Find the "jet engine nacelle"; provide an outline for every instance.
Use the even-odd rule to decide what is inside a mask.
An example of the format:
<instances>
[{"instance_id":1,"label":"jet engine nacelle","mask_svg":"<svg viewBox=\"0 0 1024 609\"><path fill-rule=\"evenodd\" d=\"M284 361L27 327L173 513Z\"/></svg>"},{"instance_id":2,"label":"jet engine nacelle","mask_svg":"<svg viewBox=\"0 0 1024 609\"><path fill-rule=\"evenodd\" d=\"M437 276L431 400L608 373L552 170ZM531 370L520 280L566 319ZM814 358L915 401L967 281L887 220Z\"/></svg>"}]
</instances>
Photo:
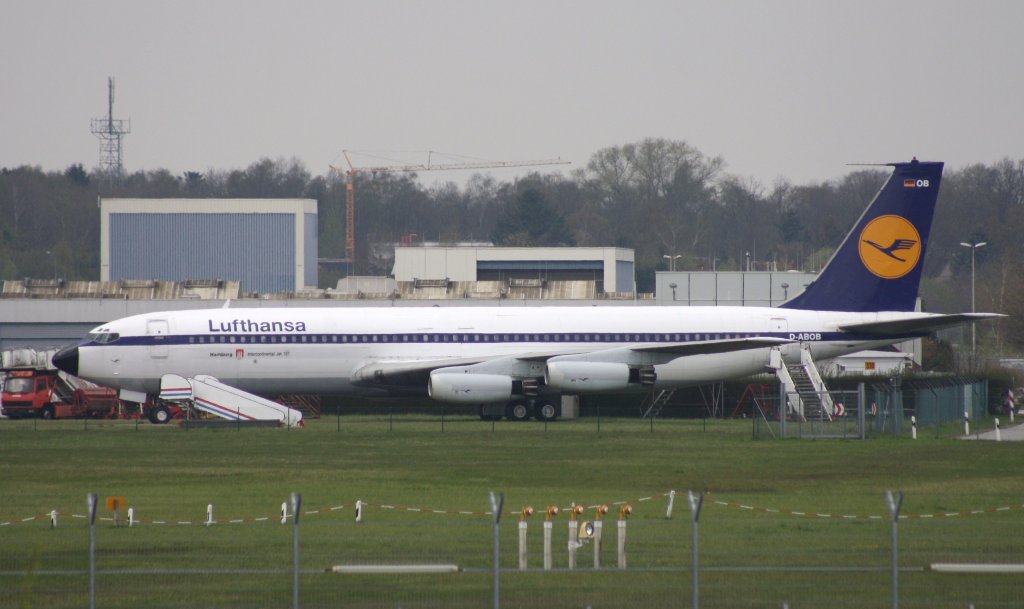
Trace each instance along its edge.
<instances>
[{"instance_id":1,"label":"jet engine nacelle","mask_svg":"<svg viewBox=\"0 0 1024 609\"><path fill-rule=\"evenodd\" d=\"M626 389L629 385L630 379L630 369L626 364L602 362L559 361L549 361L546 367L545 380L547 385L558 390L568 393L611 391Z\"/></svg>"},{"instance_id":2,"label":"jet engine nacelle","mask_svg":"<svg viewBox=\"0 0 1024 609\"><path fill-rule=\"evenodd\" d=\"M512 377L502 375L455 373L435 371L431 373L428 385L428 395L433 399L444 402L463 404L479 404L507 402L511 399L512 391Z\"/></svg>"}]
</instances>

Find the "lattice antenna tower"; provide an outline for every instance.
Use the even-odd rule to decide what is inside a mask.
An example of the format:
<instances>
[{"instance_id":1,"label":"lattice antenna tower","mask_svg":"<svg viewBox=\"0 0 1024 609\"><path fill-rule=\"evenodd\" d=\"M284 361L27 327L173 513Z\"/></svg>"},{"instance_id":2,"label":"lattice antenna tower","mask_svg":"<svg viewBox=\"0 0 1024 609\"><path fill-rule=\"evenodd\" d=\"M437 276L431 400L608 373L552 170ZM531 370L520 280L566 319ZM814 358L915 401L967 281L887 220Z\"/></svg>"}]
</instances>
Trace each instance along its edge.
<instances>
[{"instance_id":1,"label":"lattice antenna tower","mask_svg":"<svg viewBox=\"0 0 1024 609\"><path fill-rule=\"evenodd\" d=\"M123 136L129 133L131 128L130 120L113 119L114 89L114 80L111 76L108 80L108 112L105 118L91 119L91 132L100 139L100 166L102 171L115 178L121 177L123 173L122 154L122 142Z\"/></svg>"}]
</instances>

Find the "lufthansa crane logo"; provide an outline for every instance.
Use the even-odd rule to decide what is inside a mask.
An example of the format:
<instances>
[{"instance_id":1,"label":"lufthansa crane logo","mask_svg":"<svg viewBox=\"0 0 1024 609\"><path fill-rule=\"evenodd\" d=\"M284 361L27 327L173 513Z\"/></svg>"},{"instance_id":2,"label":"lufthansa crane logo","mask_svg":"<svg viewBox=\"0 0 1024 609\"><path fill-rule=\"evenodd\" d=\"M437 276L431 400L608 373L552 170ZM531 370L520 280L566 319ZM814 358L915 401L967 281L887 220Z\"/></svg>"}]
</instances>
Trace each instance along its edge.
<instances>
[{"instance_id":1,"label":"lufthansa crane logo","mask_svg":"<svg viewBox=\"0 0 1024 609\"><path fill-rule=\"evenodd\" d=\"M887 279L896 279L905 275L915 268L919 260L921 252L920 236L913 224L903 217L895 215L882 215L870 221L860 234L858 251L861 261L870 272L879 277Z\"/></svg>"}]
</instances>

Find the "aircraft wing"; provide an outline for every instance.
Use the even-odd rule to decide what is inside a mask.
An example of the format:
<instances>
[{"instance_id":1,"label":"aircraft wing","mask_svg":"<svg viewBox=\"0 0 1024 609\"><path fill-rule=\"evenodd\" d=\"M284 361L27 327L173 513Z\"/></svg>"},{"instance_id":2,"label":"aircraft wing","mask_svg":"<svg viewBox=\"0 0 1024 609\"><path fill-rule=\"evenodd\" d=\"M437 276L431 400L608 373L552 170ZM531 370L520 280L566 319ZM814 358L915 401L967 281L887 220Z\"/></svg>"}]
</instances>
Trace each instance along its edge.
<instances>
[{"instance_id":1,"label":"aircraft wing","mask_svg":"<svg viewBox=\"0 0 1024 609\"><path fill-rule=\"evenodd\" d=\"M1005 315L990 313L961 313L959 314L938 314L925 317L915 317L903 319L845 324L840 324L838 329L848 332L861 332L884 336L902 336L918 334L926 334L943 328L981 320L1005 317Z\"/></svg>"},{"instance_id":2,"label":"aircraft wing","mask_svg":"<svg viewBox=\"0 0 1024 609\"><path fill-rule=\"evenodd\" d=\"M516 377L543 376L543 363L552 358L610 362L638 365L666 363L680 357L715 354L750 349L778 346L793 341L769 337L756 337L677 343L646 343L594 350L557 350L532 352L503 356L484 356L477 358L443 358L408 360L378 360L368 362L353 373L352 383L363 386L404 387L425 387L431 372L444 368L457 368L481 373L502 374Z\"/></svg>"},{"instance_id":3,"label":"aircraft wing","mask_svg":"<svg viewBox=\"0 0 1024 609\"><path fill-rule=\"evenodd\" d=\"M786 339L770 337L755 337L749 338L725 339L680 343L640 345L629 348L639 352L669 354L677 357L723 353L742 350L778 346L794 342Z\"/></svg>"}]
</instances>

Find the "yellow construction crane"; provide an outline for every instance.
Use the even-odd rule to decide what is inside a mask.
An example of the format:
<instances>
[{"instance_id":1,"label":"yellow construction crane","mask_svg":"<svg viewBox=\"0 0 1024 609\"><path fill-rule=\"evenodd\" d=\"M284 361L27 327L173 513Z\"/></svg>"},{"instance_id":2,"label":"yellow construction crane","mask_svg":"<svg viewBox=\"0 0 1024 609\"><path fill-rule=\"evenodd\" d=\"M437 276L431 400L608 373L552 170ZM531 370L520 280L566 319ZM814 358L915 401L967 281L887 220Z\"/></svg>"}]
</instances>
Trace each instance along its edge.
<instances>
[{"instance_id":1,"label":"yellow construction crane","mask_svg":"<svg viewBox=\"0 0 1024 609\"><path fill-rule=\"evenodd\" d=\"M358 151L342 150L349 169L330 166L332 171L346 174L345 243L345 256L350 267L354 272L356 255L355 228L355 178L358 173L404 173L428 171L526 167L535 166L571 164L560 159L531 160L527 161L477 161L453 163L432 163L433 151L427 151L427 159L425 163L417 163L358 167L353 164L350 153L359 155Z\"/></svg>"}]
</instances>

